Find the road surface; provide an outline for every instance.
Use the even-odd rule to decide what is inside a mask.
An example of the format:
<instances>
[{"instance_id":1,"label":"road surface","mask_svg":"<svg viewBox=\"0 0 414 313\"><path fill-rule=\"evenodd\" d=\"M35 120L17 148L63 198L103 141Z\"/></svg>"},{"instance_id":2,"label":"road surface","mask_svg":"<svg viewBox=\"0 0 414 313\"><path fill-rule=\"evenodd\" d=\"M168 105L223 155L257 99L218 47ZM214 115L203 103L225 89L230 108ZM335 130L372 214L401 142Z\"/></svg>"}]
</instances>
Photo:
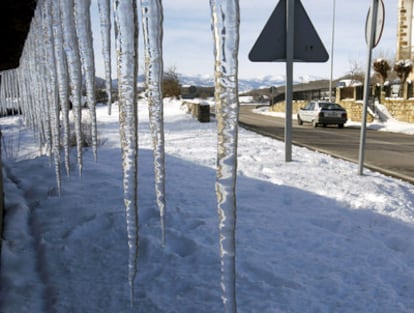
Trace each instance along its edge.
<instances>
[{"instance_id":1,"label":"road surface","mask_svg":"<svg viewBox=\"0 0 414 313\"><path fill-rule=\"evenodd\" d=\"M368 130L366 133L366 145L364 163L364 167L372 169L394 177L399 178L414 184L414 136L401 134ZM321 127L313 128L309 123L302 126L297 125L296 121L293 121L292 140L293 144L332 155L339 158L358 163L359 156L360 134L360 128L347 128L339 129L335 126L325 128ZM243 127L273 138L284 140L284 119L252 112L253 106L240 106L240 125Z\"/></svg>"}]
</instances>

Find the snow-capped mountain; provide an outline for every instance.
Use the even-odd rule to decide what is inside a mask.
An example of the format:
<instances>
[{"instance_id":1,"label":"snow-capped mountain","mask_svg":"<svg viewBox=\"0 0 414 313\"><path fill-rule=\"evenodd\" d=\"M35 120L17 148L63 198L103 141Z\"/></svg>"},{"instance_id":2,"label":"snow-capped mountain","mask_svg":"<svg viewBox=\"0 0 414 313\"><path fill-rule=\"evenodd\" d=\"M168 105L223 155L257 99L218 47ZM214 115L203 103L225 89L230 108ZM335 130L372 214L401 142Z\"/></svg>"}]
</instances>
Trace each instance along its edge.
<instances>
[{"instance_id":1,"label":"snow-capped mountain","mask_svg":"<svg viewBox=\"0 0 414 313\"><path fill-rule=\"evenodd\" d=\"M269 88L272 86L276 87L285 85L285 76L279 75L281 76L266 76L254 78L239 78L239 92L246 92L252 90L265 88ZM189 86L210 87L214 87L214 76L210 75L187 75L178 73L177 75L182 86ZM295 80L294 79L294 84L305 83L321 79L321 77L311 76L306 77L302 76ZM145 79L144 75L138 75L138 82L143 83ZM115 78L113 81L113 86L116 87L117 85L117 81ZM105 80L100 79L101 84L103 84Z\"/></svg>"},{"instance_id":2,"label":"snow-capped mountain","mask_svg":"<svg viewBox=\"0 0 414 313\"><path fill-rule=\"evenodd\" d=\"M271 86L279 86L285 84L285 78L282 76L275 77L273 76L266 76L266 77L247 79L243 78L239 78L239 91L243 92L255 89L263 88L267 88ZM214 76L201 75L193 76L186 75L182 74L179 74L180 83L183 85L190 85L206 87L210 86L214 86Z\"/></svg>"},{"instance_id":3,"label":"snow-capped mountain","mask_svg":"<svg viewBox=\"0 0 414 313\"><path fill-rule=\"evenodd\" d=\"M239 78L239 91L244 92L257 89L265 88L269 88L272 86L276 87L285 85L285 76L279 75L281 76L266 76L255 78ZM214 76L201 75L193 76L186 75L182 74L178 74L179 80L182 85L190 85L206 87L210 86L214 86ZM321 77L310 77L312 76L304 77L302 76L295 80L293 84L302 83L306 83L312 81L321 79Z\"/></svg>"}]
</instances>

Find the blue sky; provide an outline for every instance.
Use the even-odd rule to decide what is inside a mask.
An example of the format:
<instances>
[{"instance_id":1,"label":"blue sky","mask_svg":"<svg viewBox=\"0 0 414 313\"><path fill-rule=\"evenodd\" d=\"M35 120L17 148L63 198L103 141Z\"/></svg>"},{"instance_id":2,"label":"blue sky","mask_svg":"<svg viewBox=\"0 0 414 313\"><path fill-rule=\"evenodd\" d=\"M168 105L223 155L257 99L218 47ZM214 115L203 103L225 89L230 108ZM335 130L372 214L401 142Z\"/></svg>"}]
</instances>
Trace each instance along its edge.
<instances>
[{"instance_id":1,"label":"blue sky","mask_svg":"<svg viewBox=\"0 0 414 313\"><path fill-rule=\"evenodd\" d=\"M211 28L209 0L163 0L164 10L164 64L165 68L175 67L177 72L184 74L214 76L213 43ZM365 42L365 22L368 10L371 4L371 0L336 0L335 42L334 49L334 79L349 72L352 63L357 62L364 70L367 58L367 48ZM254 63L248 60L248 54L269 17L277 4L279 0L240 0L241 22L240 29L239 78L253 78L267 76L285 76L285 63ZM302 0L303 5L330 55L331 49L333 0ZM383 35L379 44L374 50L374 57L384 56L393 60L395 55L396 46L397 14L398 0L384 0L385 10L385 23ZM294 78L313 76L330 78L330 60L325 63L294 63ZM99 44L100 40L100 32L94 32L98 75L103 76ZM92 3L92 14L96 15L96 1ZM140 48L140 60L143 54L141 43Z\"/></svg>"}]
</instances>

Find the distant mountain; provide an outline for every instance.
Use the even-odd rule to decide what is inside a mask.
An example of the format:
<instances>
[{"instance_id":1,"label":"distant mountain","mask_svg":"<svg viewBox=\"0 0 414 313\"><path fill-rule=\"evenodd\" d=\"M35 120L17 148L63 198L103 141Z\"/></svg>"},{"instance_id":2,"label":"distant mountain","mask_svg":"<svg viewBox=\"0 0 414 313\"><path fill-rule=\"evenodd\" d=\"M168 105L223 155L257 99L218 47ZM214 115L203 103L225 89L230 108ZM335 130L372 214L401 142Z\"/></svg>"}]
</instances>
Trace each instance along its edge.
<instances>
[{"instance_id":1,"label":"distant mountain","mask_svg":"<svg viewBox=\"0 0 414 313\"><path fill-rule=\"evenodd\" d=\"M283 77L272 77L269 76L261 78L245 79L239 78L239 91L242 92L260 88L264 88L272 86L278 86L283 85L285 81ZM196 86L209 87L214 86L214 76L205 76L199 75L195 76L191 76L180 74L178 74L181 85L192 85Z\"/></svg>"},{"instance_id":2,"label":"distant mountain","mask_svg":"<svg viewBox=\"0 0 414 313\"><path fill-rule=\"evenodd\" d=\"M265 76L263 77L247 79L243 78L239 78L239 91L240 93L263 88L269 88L273 86L277 87L285 85L285 76ZM182 86L186 86L213 87L214 85L214 77L209 75L192 75L178 74L179 81ZM322 77L312 76L308 76L306 77L302 76L295 80L293 84L307 83L313 81L320 80ZM145 79L144 75L138 75L138 83L141 84L143 83ZM114 79L112 82L113 87L116 88L117 86L117 79ZM99 78L100 84L104 83L103 79Z\"/></svg>"},{"instance_id":3,"label":"distant mountain","mask_svg":"<svg viewBox=\"0 0 414 313\"><path fill-rule=\"evenodd\" d=\"M246 92L252 90L264 88L269 88L272 86L276 87L285 85L285 76L263 76L265 77L247 79L239 78L239 92ZM194 76L179 74L178 75L181 85L192 85L196 86L209 87L214 86L214 77L210 76L204 76L200 75ZM312 81L322 79L319 77L314 77L310 76L308 77L301 77L293 82L294 84L305 83Z\"/></svg>"}]
</instances>

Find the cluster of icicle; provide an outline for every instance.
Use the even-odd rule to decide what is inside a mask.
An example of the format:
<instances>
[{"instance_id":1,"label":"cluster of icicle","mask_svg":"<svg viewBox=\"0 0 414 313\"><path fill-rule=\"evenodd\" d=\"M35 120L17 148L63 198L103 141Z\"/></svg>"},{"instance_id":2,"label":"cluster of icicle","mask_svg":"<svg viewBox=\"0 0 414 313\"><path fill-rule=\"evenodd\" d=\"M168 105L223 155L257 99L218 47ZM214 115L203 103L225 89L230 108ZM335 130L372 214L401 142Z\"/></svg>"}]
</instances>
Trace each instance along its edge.
<instances>
[{"instance_id":1,"label":"cluster of icicle","mask_svg":"<svg viewBox=\"0 0 414 313\"><path fill-rule=\"evenodd\" d=\"M91 0L39 0L18 69L1 72L0 97L0 111L18 108L23 114L25 124L34 130L41 146L45 148L54 163L59 194L61 187L61 162L65 167L66 175L70 175L70 146L75 142L78 174L82 175L82 149L85 136L91 139L92 150L96 160L98 145L94 89L95 85L95 66L90 11ZM237 81L239 29L239 0L210 0L215 59L215 81L218 136L216 191L219 217L222 296L225 312L236 312L235 272L236 184L237 160L238 85ZM111 114L112 95L111 80L111 3L113 8L118 84L118 97L123 178L123 188L129 250L128 275L132 303L137 269L139 247L137 178L138 150L137 89L138 63L138 0L98 0L101 30L102 50L105 68L106 90L108 98L108 113ZM144 46L145 69L151 133L153 140L156 201L160 212L162 245L166 244L165 227L165 165L162 88L163 68L162 43L163 33L163 8L161 0L140 0ZM86 110L82 96L82 89L86 90Z\"/></svg>"},{"instance_id":2,"label":"cluster of icicle","mask_svg":"<svg viewBox=\"0 0 414 313\"><path fill-rule=\"evenodd\" d=\"M10 107L10 102L23 113L25 124L33 129L40 144L50 154L54 161L59 192L61 183L61 147L63 147L63 156L66 174L70 176L69 148L73 141L72 136L76 138L78 173L82 175L82 147L85 136L90 137L95 159L97 154L97 134L95 104L95 75L94 54L92 46L92 35L89 12L90 0L63 0L57 1L39 0L21 58L20 65L17 69L2 72L1 95L6 100L1 102ZM83 118L82 87L83 77L85 80L88 110ZM89 123L88 132L86 135L82 122Z\"/></svg>"}]
</instances>

